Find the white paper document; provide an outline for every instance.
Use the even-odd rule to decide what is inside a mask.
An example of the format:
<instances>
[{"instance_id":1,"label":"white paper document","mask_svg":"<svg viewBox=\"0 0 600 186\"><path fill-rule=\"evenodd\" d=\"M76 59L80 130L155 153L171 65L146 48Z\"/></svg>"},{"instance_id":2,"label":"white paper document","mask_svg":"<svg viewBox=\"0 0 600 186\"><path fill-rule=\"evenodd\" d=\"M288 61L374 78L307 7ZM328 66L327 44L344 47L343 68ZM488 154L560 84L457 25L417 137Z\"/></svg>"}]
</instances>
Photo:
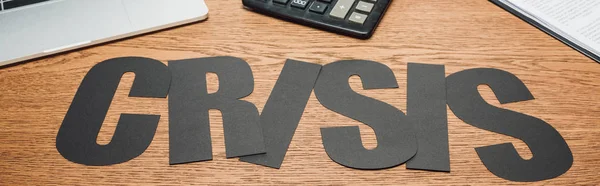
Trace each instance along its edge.
<instances>
[{"instance_id":1,"label":"white paper document","mask_svg":"<svg viewBox=\"0 0 600 186\"><path fill-rule=\"evenodd\" d=\"M574 43L600 57L600 0L501 0L507 5L555 32Z\"/></svg>"}]
</instances>

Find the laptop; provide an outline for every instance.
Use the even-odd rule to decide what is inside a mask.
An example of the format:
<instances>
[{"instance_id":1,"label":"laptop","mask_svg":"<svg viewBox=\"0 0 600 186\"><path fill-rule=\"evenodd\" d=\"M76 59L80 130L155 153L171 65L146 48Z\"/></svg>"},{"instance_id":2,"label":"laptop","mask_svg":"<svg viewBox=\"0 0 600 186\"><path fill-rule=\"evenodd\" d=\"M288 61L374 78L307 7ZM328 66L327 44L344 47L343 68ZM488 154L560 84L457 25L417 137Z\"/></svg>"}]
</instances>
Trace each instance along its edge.
<instances>
[{"instance_id":1,"label":"laptop","mask_svg":"<svg viewBox=\"0 0 600 186\"><path fill-rule=\"evenodd\" d=\"M203 0L0 0L0 66L6 65L53 54L123 38L202 20L208 18L208 9Z\"/></svg>"}]
</instances>

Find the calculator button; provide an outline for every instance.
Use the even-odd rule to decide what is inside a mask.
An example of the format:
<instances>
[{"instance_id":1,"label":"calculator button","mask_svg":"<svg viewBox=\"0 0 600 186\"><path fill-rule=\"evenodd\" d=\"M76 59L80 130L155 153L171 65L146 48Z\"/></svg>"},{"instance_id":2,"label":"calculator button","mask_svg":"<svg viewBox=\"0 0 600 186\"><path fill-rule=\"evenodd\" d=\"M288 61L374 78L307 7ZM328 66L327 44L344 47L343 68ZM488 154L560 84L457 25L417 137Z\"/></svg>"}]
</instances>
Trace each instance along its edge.
<instances>
[{"instance_id":1,"label":"calculator button","mask_svg":"<svg viewBox=\"0 0 600 186\"><path fill-rule=\"evenodd\" d=\"M303 9L306 8L307 4L308 4L308 0L292 0L291 6L294 7Z\"/></svg>"},{"instance_id":2,"label":"calculator button","mask_svg":"<svg viewBox=\"0 0 600 186\"><path fill-rule=\"evenodd\" d=\"M356 7L356 9L362 11L367 12L371 12L372 8L373 8L374 4L365 2L364 1L360 1Z\"/></svg>"},{"instance_id":3,"label":"calculator button","mask_svg":"<svg viewBox=\"0 0 600 186\"><path fill-rule=\"evenodd\" d=\"M343 19L345 18L349 10L352 6L354 4L355 0L338 0L338 1L333 8L329 15L335 17Z\"/></svg>"},{"instance_id":4,"label":"calculator button","mask_svg":"<svg viewBox=\"0 0 600 186\"><path fill-rule=\"evenodd\" d=\"M283 4L287 4L288 0L273 0L273 2Z\"/></svg>"},{"instance_id":5,"label":"calculator button","mask_svg":"<svg viewBox=\"0 0 600 186\"><path fill-rule=\"evenodd\" d=\"M367 15L355 12L353 12L349 18L349 20L356 23L363 24L365 21L367 17Z\"/></svg>"},{"instance_id":6,"label":"calculator button","mask_svg":"<svg viewBox=\"0 0 600 186\"><path fill-rule=\"evenodd\" d=\"M321 2L315 1L309 8L310 11L323 14L327 8L329 6L326 4Z\"/></svg>"}]
</instances>

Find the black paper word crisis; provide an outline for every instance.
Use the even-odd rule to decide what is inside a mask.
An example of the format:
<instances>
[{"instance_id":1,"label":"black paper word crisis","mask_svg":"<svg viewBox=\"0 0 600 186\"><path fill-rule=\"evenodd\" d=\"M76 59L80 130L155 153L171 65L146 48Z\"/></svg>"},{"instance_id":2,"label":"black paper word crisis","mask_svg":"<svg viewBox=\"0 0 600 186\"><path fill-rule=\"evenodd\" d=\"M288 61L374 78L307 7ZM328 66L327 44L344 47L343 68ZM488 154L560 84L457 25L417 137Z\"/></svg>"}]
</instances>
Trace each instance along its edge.
<instances>
[{"instance_id":1,"label":"black paper word crisis","mask_svg":"<svg viewBox=\"0 0 600 186\"><path fill-rule=\"evenodd\" d=\"M163 98L169 94L169 164L177 164L211 160L212 152L209 122L209 109L218 109L222 112L227 157L240 157L241 161L277 168L281 166L288 148L313 89L318 100L326 108L370 126L375 132L378 146L373 149L367 149L362 145L359 128L354 126L322 128L321 133L325 151L332 160L344 166L357 169L385 169L407 163L407 168L415 169L450 172L450 162L446 105L463 121L478 128L518 138L527 144L533 155L531 159L526 160L520 157L511 143L480 147L475 149L483 163L494 175L511 181L536 181L554 178L568 171L573 162L572 153L562 136L548 123L532 116L492 106L482 99L477 89L478 85L488 85L502 104L530 100L534 97L520 79L508 72L495 69L468 69L445 77L444 65L408 63L407 109L405 113L389 104L357 93L350 88L348 81L350 77L356 75L360 77L364 89L399 88L394 74L386 65L374 61L358 60L337 61L323 66L294 60L287 60L261 114L253 104L239 99L252 94L254 87L254 80L249 64L242 59L231 57L215 57L170 61L168 66L156 60L138 57L126 57L107 60L94 66L84 78L65 117L57 135L56 146L60 154L68 160L80 164L96 166L117 164L128 161L142 154L153 140L160 116L156 115L122 114L111 142L105 146L97 144L96 139L122 76L125 72L132 72L136 74L129 96ZM208 94L206 75L209 71L219 76L219 91Z\"/></svg>"}]
</instances>

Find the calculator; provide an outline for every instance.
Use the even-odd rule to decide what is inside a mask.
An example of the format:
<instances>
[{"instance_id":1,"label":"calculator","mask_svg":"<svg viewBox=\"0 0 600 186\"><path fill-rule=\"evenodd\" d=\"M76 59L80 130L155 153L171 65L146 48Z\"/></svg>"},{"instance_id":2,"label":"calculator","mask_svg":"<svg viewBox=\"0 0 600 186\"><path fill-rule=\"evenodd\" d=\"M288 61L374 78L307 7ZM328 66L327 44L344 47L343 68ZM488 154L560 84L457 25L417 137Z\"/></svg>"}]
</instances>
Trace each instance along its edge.
<instances>
[{"instance_id":1,"label":"calculator","mask_svg":"<svg viewBox=\"0 0 600 186\"><path fill-rule=\"evenodd\" d=\"M340 34L362 39L366 39L370 38L392 0L243 0L244 7L250 10L263 14L304 25L305 25Z\"/></svg>"}]
</instances>

